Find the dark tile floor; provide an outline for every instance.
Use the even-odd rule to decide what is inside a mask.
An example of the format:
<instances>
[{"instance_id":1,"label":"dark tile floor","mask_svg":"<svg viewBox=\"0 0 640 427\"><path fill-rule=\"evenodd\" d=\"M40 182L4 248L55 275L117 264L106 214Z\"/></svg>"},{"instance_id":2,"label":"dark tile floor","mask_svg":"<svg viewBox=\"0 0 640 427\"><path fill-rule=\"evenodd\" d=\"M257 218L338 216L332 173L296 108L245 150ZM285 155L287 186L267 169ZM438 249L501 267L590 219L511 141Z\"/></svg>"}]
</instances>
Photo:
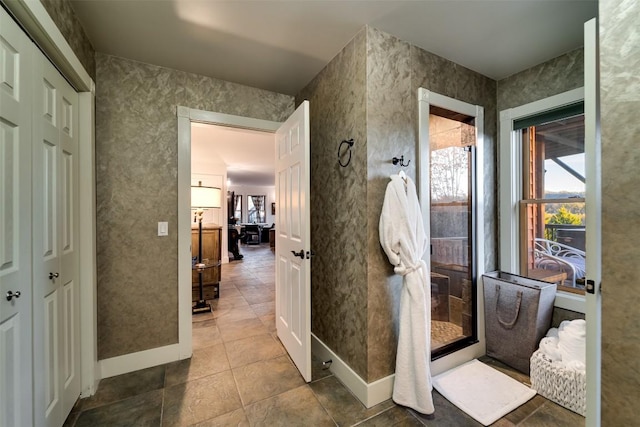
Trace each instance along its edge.
<instances>
[{"instance_id":1,"label":"dark tile floor","mask_svg":"<svg viewBox=\"0 0 640 427\"><path fill-rule=\"evenodd\" d=\"M434 391L436 413L426 418L388 400L368 410L328 371L322 370L320 361L314 361L313 382L306 384L292 363L276 336L274 309L274 256L268 245L243 246L244 259L224 265L220 299L212 301L214 312L193 316L193 358L102 380L95 395L79 401L66 421L66 426L257 426L481 426ZM529 402L497 421L493 426L583 426L583 418L537 395ZM524 382L529 379L492 360L482 360Z\"/></svg>"}]
</instances>

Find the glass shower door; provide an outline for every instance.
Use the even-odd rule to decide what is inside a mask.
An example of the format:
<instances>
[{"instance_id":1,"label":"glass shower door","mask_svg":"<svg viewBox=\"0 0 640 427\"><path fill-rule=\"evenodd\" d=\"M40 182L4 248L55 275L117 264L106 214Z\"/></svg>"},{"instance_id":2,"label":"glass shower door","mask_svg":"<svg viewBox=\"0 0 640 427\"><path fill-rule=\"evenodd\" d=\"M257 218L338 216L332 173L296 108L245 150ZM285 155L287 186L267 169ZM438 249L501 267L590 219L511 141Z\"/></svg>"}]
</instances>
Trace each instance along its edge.
<instances>
[{"instance_id":1,"label":"glass shower door","mask_svg":"<svg viewBox=\"0 0 640 427\"><path fill-rule=\"evenodd\" d=\"M431 286L431 312L432 316L431 337L432 353L434 357L452 352L476 340L474 256L473 190L474 186L474 154L476 134L475 118L431 105L429 110L430 198Z\"/></svg>"}]
</instances>

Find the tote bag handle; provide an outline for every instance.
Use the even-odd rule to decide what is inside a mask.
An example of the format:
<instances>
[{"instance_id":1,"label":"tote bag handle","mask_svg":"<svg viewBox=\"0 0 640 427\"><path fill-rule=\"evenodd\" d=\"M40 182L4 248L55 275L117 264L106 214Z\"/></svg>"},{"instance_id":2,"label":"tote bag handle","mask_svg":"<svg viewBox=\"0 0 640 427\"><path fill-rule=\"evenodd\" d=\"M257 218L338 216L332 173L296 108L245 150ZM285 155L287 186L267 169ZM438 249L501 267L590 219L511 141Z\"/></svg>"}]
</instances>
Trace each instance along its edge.
<instances>
[{"instance_id":1,"label":"tote bag handle","mask_svg":"<svg viewBox=\"0 0 640 427\"><path fill-rule=\"evenodd\" d=\"M499 309L500 289L500 285L496 285L496 305L495 310L497 319L500 324L507 329L511 329L515 324L518 318L522 300L522 291L518 290L517 293L517 297L515 307L515 314L513 319L511 322L507 322L500 317Z\"/></svg>"}]
</instances>

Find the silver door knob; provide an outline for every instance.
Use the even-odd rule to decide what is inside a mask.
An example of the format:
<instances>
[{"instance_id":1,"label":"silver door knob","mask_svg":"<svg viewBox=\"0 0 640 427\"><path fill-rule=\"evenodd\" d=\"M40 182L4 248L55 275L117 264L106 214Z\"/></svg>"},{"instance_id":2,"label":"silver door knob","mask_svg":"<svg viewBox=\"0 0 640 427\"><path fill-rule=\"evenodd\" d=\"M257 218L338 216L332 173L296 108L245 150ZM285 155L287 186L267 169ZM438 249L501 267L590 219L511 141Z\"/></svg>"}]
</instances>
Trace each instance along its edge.
<instances>
[{"instance_id":1,"label":"silver door knob","mask_svg":"<svg viewBox=\"0 0 640 427\"><path fill-rule=\"evenodd\" d=\"M59 277L59 273L58 272L54 273L50 272L49 275L49 279L52 280Z\"/></svg>"},{"instance_id":2,"label":"silver door knob","mask_svg":"<svg viewBox=\"0 0 640 427\"><path fill-rule=\"evenodd\" d=\"M11 291L7 291L6 296L7 301L11 301L14 297L17 298L18 298L21 296L21 292L19 291L14 291L16 292Z\"/></svg>"}]
</instances>

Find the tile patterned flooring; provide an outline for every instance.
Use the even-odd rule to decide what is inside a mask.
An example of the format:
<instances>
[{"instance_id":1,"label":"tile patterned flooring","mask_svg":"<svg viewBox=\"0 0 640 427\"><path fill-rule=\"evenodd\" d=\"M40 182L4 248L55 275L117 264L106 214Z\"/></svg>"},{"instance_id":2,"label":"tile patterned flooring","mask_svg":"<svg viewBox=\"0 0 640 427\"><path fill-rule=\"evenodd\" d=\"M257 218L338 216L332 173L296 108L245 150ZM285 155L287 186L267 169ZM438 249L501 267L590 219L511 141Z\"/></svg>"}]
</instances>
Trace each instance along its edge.
<instances>
[{"instance_id":1,"label":"tile patterned flooring","mask_svg":"<svg viewBox=\"0 0 640 427\"><path fill-rule=\"evenodd\" d=\"M320 361L314 360L312 382L306 385L276 336L274 308L274 256L268 245L243 246L244 259L224 265L220 299L212 301L214 312L193 315L193 358L101 380L96 395L78 402L64 425L69 427L130 426L320 426L481 426L476 422L433 391L436 410L433 416L422 416L389 400L367 410L329 371L322 370ZM493 426L583 426L583 418L537 395L529 402L497 421ZM529 379L492 360L482 360L524 382Z\"/></svg>"}]
</instances>

